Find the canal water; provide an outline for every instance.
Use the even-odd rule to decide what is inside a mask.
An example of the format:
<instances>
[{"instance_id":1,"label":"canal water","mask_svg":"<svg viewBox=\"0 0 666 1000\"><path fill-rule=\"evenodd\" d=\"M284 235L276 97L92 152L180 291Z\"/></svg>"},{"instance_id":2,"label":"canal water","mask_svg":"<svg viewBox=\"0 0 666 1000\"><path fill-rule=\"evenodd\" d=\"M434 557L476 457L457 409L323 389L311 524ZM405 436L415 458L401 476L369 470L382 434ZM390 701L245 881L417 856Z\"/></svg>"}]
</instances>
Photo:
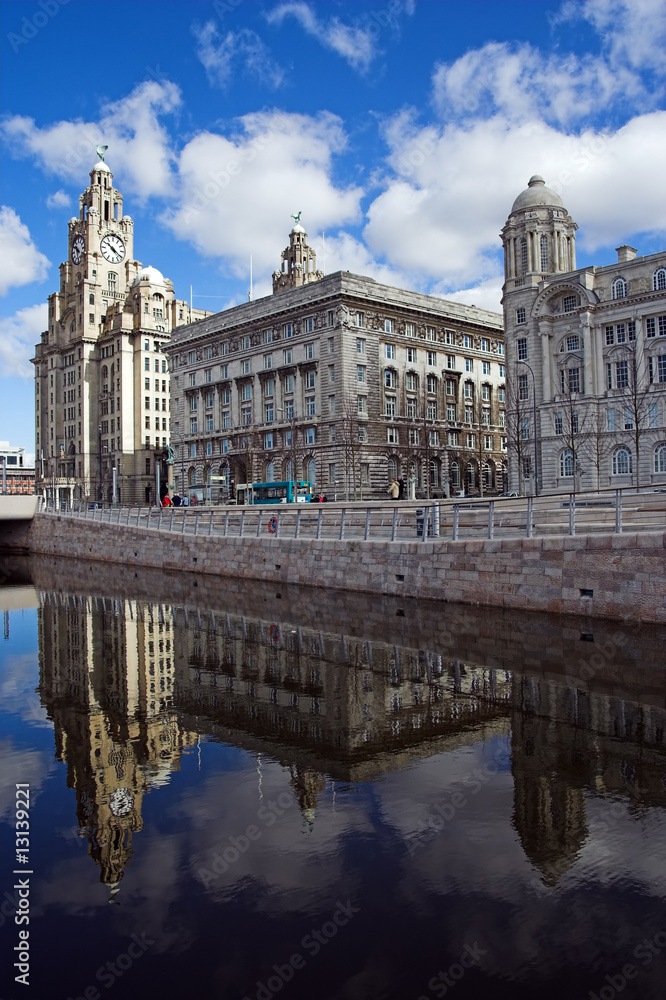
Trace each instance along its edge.
<instances>
[{"instance_id":1,"label":"canal water","mask_svg":"<svg viewBox=\"0 0 666 1000\"><path fill-rule=\"evenodd\" d=\"M2 999L201 997L205 1000L430 1000L436 998L658 1000L666 991L666 876L665 631L621 624L309 590L243 584L43 559L4 561L0 594L4 631L0 647L2 790L0 935L3 952Z\"/></svg>"}]
</instances>

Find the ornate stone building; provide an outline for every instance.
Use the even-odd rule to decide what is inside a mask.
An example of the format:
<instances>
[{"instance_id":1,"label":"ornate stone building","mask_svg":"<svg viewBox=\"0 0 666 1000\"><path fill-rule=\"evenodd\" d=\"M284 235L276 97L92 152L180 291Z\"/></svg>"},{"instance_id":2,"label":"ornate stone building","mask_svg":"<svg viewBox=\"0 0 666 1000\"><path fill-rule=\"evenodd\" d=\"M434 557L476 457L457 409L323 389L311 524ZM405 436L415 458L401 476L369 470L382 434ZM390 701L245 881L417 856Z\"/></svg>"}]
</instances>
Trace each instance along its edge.
<instances>
[{"instance_id":1,"label":"ornate stone building","mask_svg":"<svg viewBox=\"0 0 666 1000\"><path fill-rule=\"evenodd\" d=\"M635 486L666 485L666 251L639 258L629 245L617 248L617 262L601 267L576 268L575 247L576 225L558 195L535 175L514 203L502 234L505 262L504 315L507 344L507 422L511 487L520 491L559 492Z\"/></svg>"},{"instance_id":2,"label":"ornate stone building","mask_svg":"<svg viewBox=\"0 0 666 1000\"><path fill-rule=\"evenodd\" d=\"M169 440L168 414L169 380L167 360L163 352L174 327L206 314L175 298L172 283L153 267L144 267L133 257L134 222L124 213L122 194L113 187L113 174L101 158L90 171L90 184L79 198L79 215L69 220L68 259L60 267L60 289L48 297L48 327L35 351L36 433L36 488L39 493L58 502L90 500L154 503L160 477L166 479L166 451Z\"/></svg>"},{"instance_id":3,"label":"ornate stone building","mask_svg":"<svg viewBox=\"0 0 666 1000\"><path fill-rule=\"evenodd\" d=\"M295 224L280 269L273 276L273 295L235 307L177 330L165 350L171 359L171 427L175 449L174 488L203 500L224 501L233 482L307 479L332 498L385 497L390 477L416 477L416 496L440 496L457 491L497 493L504 489L504 345L500 315L379 283L345 271L322 276L302 226Z\"/></svg>"}]
</instances>

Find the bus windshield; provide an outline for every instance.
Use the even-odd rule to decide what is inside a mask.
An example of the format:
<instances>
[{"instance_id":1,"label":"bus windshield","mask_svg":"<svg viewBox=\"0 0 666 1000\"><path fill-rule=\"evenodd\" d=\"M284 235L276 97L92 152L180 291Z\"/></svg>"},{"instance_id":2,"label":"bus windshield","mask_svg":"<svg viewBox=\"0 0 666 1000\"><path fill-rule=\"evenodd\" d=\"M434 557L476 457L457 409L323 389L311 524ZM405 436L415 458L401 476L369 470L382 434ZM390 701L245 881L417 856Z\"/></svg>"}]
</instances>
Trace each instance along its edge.
<instances>
[{"instance_id":1,"label":"bus windshield","mask_svg":"<svg viewBox=\"0 0 666 1000\"><path fill-rule=\"evenodd\" d=\"M236 488L236 505L250 505L276 503L310 502L312 493L311 483L306 481L278 481L267 483L238 484Z\"/></svg>"}]
</instances>

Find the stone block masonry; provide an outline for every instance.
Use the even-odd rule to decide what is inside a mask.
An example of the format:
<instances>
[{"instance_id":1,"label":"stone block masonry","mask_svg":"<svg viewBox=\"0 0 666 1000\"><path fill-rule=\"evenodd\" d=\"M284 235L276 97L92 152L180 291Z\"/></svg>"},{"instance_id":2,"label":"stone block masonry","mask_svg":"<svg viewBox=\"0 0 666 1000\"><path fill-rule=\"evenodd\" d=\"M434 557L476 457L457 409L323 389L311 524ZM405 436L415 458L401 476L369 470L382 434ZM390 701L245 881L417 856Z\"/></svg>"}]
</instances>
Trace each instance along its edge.
<instances>
[{"instance_id":1,"label":"stone block masonry","mask_svg":"<svg viewBox=\"0 0 666 1000\"><path fill-rule=\"evenodd\" d=\"M201 574L279 584L294 584L373 594L425 598L438 601L581 615L597 618L666 624L666 531L601 536L586 535L477 541L378 541L189 536L142 528L37 514L27 530L30 552L62 557Z\"/></svg>"}]
</instances>

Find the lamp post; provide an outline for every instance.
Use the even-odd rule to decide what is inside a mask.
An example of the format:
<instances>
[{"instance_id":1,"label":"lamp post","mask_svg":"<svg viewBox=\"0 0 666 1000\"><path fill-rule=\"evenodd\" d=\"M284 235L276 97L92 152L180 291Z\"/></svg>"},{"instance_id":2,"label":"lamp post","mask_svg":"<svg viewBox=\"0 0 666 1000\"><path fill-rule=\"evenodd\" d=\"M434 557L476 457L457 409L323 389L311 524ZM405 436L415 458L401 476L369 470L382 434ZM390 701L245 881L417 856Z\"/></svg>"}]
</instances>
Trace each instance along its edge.
<instances>
[{"instance_id":1,"label":"lamp post","mask_svg":"<svg viewBox=\"0 0 666 1000\"><path fill-rule=\"evenodd\" d=\"M102 462L102 424L100 423L98 427L99 462L99 497L100 503L103 499L103 485Z\"/></svg>"},{"instance_id":2,"label":"lamp post","mask_svg":"<svg viewBox=\"0 0 666 1000\"><path fill-rule=\"evenodd\" d=\"M536 382L534 372L527 361L519 359L517 363L525 366L530 372L532 376L533 386L533 412L534 434L534 492L537 497L539 495L538 472L538 455L537 432L537 415L536 392Z\"/></svg>"},{"instance_id":3,"label":"lamp post","mask_svg":"<svg viewBox=\"0 0 666 1000\"><path fill-rule=\"evenodd\" d=\"M184 469L184 440L183 435L175 431L171 433L174 434L180 439L181 468L181 496L185 496Z\"/></svg>"}]
</instances>

